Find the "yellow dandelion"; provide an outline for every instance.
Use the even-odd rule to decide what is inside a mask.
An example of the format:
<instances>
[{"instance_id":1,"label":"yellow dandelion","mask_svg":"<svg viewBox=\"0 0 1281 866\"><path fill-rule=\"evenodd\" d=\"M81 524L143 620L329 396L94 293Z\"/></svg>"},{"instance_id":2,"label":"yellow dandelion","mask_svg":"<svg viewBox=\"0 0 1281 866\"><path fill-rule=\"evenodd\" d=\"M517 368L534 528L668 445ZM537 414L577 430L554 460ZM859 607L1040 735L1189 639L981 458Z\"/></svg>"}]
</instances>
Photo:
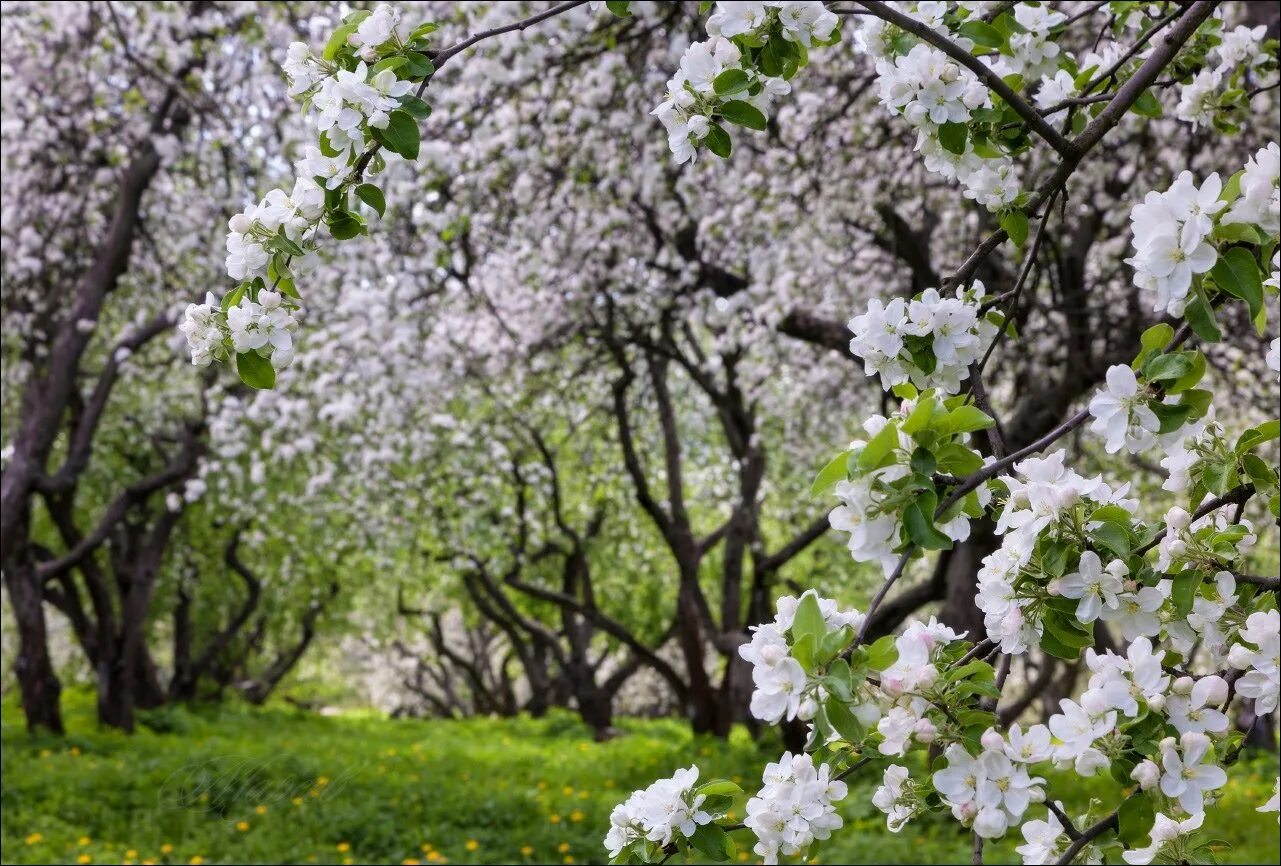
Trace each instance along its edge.
<instances>
[{"instance_id":1,"label":"yellow dandelion","mask_svg":"<svg viewBox=\"0 0 1281 866\"><path fill-rule=\"evenodd\" d=\"M575 823L580 822L585 819L584 813L579 810L574 810L570 816L570 820Z\"/></svg>"},{"instance_id":2,"label":"yellow dandelion","mask_svg":"<svg viewBox=\"0 0 1281 866\"><path fill-rule=\"evenodd\" d=\"M90 845L92 841L90 837L86 836L83 836L78 839L78 845L82 847Z\"/></svg>"},{"instance_id":3,"label":"yellow dandelion","mask_svg":"<svg viewBox=\"0 0 1281 866\"><path fill-rule=\"evenodd\" d=\"M145 859L141 861L141 866L156 866L156 861L151 859Z\"/></svg>"},{"instance_id":4,"label":"yellow dandelion","mask_svg":"<svg viewBox=\"0 0 1281 866\"><path fill-rule=\"evenodd\" d=\"M562 790L562 794L566 797L571 797L574 793L574 789L569 786L565 786Z\"/></svg>"},{"instance_id":5,"label":"yellow dandelion","mask_svg":"<svg viewBox=\"0 0 1281 866\"><path fill-rule=\"evenodd\" d=\"M235 828L240 832L245 832L250 829L250 825L247 821L243 821L243 820L236 823Z\"/></svg>"},{"instance_id":6,"label":"yellow dandelion","mask_svg":"<svg viewBox=\"0 0 1281 866\"><path fill-rule=\"evenodd\" d=\"M203 857L199 855L195 855L190 858L188 862L190 866L201 866L203 863Z\"/></svg>"},{"instance_id":7,"label":"yellow dandelion","mask_svg":"<svg viewBox=\"0 0 1281 866\"><path fill-rule=\"evenodd\" d=\"M329 783L329 779L324 776L320 776L316 781L317 786L323 787Z\"/></svg>"},{"instance_id":8,"label":"yellow dandelion","mask_svg":"<svg viewBox=\"0 0 1281 866\"><path fill-rule=\"evenodd\" d=\"M256 814L260 815L265 815L268 811L268 807L264 804L259 804L255 809Z\"/></svg>"},{"instance_id":9,"label":"yellow dandelion","mask_svg":"<svg viewBox=\"0 0 1281 866\"><path fill-rule=\"evenodd\" d=\"M135 859L138 857L138 853L136 849L128 849L125 854L125 857L131 859Z\"/></svg>"},{"instance_id":10,"label":"yellow dandelion","mask_svg":"<svg viewBox=\"0 0 1281 866\"><path fill-rule=\"evenodd\" d=\"M480 847L478 841L474 839L469 839L465 844L466 850L471 851L476 851Z\"/></svg>"},{"instance_id":11,"label":"yellow dandelion","mask_svg":"<svg viewBox=\"0 0 1281 866\"><path fill-rule=\"evenodd\" d=\"M42 749L39 754L42 759L50 757L51 753L49 749Z\"/></svg>"},{"instance_id":12,"label":"yellow dandelion","mask_svg":"<svg viewBox=\"0 0 1281 866\"><path fill-rule=\"evenodd\" d=\"M563 854L568 852L570 849L570 844L566 842L563 842L558 845L558 851Z\"/></svg>"},{"instance_id":13,"label":"yellow dandelion","mask_svg":"<svg viewBox=\"0 0 1281 866\"><path fill-rule=\"evenodd\" d=\"M573 864L575 861L574 857L570 855L566 855L563 859L563 863L568 864Z\"/></svg>"},{"instance_id":14,"label":"yellow dandelion","mask_svg":"<svg viewBox=\"0 0 1281 866\"><path fill-rule=\"evenodd\" d=\"M584 790L580 791L578 795L579 799L585 800L589 798L591 792Z\"/></svg>"},{"instance_id":15,"label":"yellow dandelion","mask_svg":"<svg viewBox=\"0 0 1281 866\"><path fill-rule=\"evenodd\" d=\"M160 850L163 854L167 854L171 853L174 849L172 844L167 843L163 843Z\"/></svg>"},{"instance_id":16,"label":"yellow dandelion","mask_svg":"<svg viewBox=\"0 0 1281 866\"><path fill-rule=\"evenodd\" d=\"M294 797L291 801L295 807L302 806L304 801L302 797Z\"/></svg>"},{"instance_id":17,"label":"yellow dandelion","mask_svg":"<svg viewBox=\"0 0 1281 866\"><path fill-rule=\"evenodd\" d=\"M534 850L532 846L526 845L519 850L522 855L527 857L532 855Z\"/></svg>"},{"instance_id":18,"label":"yellow dandelion","mask_svg":"<svg viewBox=\"0 0 1281 866\"><path fill-rule=\"evenodd\" d=\"M420 861L416 859L412 858L407 858L401 861L401 866L420 866Z\"/></svg>"},{"instance_id":19,"label":"yellow dandelion","mask_svg":"<svg viewBox=\"0 0 1281 866\"><path fill-rule=\"evenodd\" d=\"M425 842L420 845L420 849L425 853L430 852L434 847L429 843Z\"/></svg>"},{"instance_id":20,"label":"yellow dandelion","mask_svg":"<svg viewBox=\"0 0 1281 866\"><path fill-rule=\"evenodd\" d=\"M429 862L436 862L441 859L441 855L437 851L433 850L427 853L427 858Z\"/></svg>"},{"instance_id":21,"label":"yellow dandelion","mask_svg":"<svg viewBox=\"0 0 1281 866\"><path fill-rule=\"evenodd\" d=\"M553 814L549 816L550 823L557 824L561 822L561 816L558 814Z\"/></svg>"},{"instance_id":22,"label":"yellow dandelion","mask_svg":"<svg viewBox=\"0 0 1281 866\"><path fill-rule=\"evenodd\" d=\"M344 841L337 844L335 849L340 853L345 853L350 851L351 847L349 843Z\"/></svg>"},{"instance_id":23,"label":"yellow dandelion","mask_svg":"<svg viewBox=\"0 0 1281 866\"><path fill-rule=\"evenodd\" d=\"M87 854L82 854L77 857L77 862L80 864L88 864L92 862L91 856Z\"/></svg>"},{"instance_id":24,"label":"yellow dandelion","mask_svg":"<svg viewBox=\"0 0 1281 866\"><path fill-rule=\"evenodd\" d=\"M353 858L349 857L344 857L342 863L343 861L344 866L351 866L354 862Z\"/></svg>"},{"instance_id":25,"label":"yellow dandelion","mask_svg":"<svg viewBox=\"0 0 1281 866\"><path fill-rule=\"evenodd\" d=\"M43 838L41 833L36 832L29 835L25 838L25 841L28 846L38 844Z\"/></svg>"},{"instance_id":26,"label":"yellow dandelion","mask_svg":"<svg viewBox=\"0 0 1281 866\"><path fill-rule=\"evenodd\" d=\"M744 862L748 861L749 857L748 852L744 851L740 851L738 854L738 859L740 862Z\"/></svg>"},{"instance_id":27,"label":"yellow dandelion","mask_svg":"<svg viewBox=\"0 0 1281 866\"><path fill-rule=\"evenodd\" d=\"M81 750L77 747L72 747L70 750L70 754L74 756L78 756L81 754Z\"/></svg>"}]
</instances>

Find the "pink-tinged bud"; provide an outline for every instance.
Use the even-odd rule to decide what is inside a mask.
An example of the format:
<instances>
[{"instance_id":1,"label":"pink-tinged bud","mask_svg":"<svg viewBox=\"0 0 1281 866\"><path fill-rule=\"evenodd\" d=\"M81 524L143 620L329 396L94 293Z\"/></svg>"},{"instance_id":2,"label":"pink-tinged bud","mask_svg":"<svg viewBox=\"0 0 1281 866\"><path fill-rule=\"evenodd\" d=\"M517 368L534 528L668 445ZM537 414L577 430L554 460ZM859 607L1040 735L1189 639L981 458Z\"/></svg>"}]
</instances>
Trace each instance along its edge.
<instances>
[{"instance_id":1,"label":"pink-tinged bud","mask_svg":"<svg viewBox=\"0 0 1281 866\"><path fill-rule=\"evenodd\" d=\"M981 737L981 743L983 748L988 751L998 751L1003 749L1004 745L1004 739L994 728L988 728Z\"/></svg>"},{"instance_id":2,"label":"pink-tinged bud","mask_svg":"<svg viewBox=\"0 0 1281 866\"><path fill-rule=\"evenodd\" d=\"M937 735L937 729L933 722L926 718L919 719L914 727L914 737L918 742L927 744L933 741Z\"/></svg>"},{"instance_id":3,"label":"pink-tinged bud","mask_svg":"<svg viewBox=\"0 0 1281 866\"><path fill-rule=\"evenodd\" d=\"M1150 790L1158 784L1160 776L1160 771L1158 766L1151 760L1145 760L1134 768L1131 774L1131 778L1138 783L1141 789L1145 791Z\"/></svg>"},{"instance_id":4,"label":"pink-tinged bud","mask_svg":"<svg viewBox=\"0 0 1281 866\"><path fill-rule=\"evenodd\" d=\"M929 688L938 680L938 670L933 664L929 664L920 669L917 679L919 688Z\"/></svg>"},{"instance_id":5,"label":"pink-tinged bud","mask_svg":"<svg viewBox=\"0 0 1281 866\"><path fill-rule=\"evenodd\" d=\"M1181 676L1174 680L1171 686L1171 690L1174 694L1186 696L1191 694L1194 684L1194 680L1189 676Z\"/></svg>"}]
</instances>

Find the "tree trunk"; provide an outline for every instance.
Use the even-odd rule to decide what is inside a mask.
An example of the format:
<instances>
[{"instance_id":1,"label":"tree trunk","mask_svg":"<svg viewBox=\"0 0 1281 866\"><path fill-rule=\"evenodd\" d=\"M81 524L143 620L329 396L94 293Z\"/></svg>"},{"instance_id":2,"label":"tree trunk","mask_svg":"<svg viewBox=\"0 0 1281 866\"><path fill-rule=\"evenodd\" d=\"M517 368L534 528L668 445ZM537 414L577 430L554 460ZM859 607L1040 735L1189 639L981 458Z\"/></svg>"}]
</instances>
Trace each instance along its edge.
<instances>
[{"instance_id":1,"label":"tree trunk","mask_svg":"<svg viewBox=\"0 0 1281 866\"><path fill-rule=\"evenodd\" d=\"M977 641L986 636L983 613L977 608L975 601L977 593L977 575L982 565L982 560L1000 546L1000 539L995 533L995 526L989 518L971 521L971 537L956 546L949 556L945 566L944 579L946 589L942 608L939 613L939 620L958 632L965 631L970 639Z\"/></svg>"},{"instance_id":2,"label":"tree trunk","mask_svg":"<svg viewBox=\"0 0 1281 866\"><path fill-rule=\"evenodd\" d=\"M41 727L55 734L62 734L64 730L60 710L60 682L53 668L48 648L47 630L41 589L34 568L14 554L4 566L5 581L19 634L19 650L13 667L20 686L23 707L28 730L34 733Z\"/></svg>"}]
</instances>

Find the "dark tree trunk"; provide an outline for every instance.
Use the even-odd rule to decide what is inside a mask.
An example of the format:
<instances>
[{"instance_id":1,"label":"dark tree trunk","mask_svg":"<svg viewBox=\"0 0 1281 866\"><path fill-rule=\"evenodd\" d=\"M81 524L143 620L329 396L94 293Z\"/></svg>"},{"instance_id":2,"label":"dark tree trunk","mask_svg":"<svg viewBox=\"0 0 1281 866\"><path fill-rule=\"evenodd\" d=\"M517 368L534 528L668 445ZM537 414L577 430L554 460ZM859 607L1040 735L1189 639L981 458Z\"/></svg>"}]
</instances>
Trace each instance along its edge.
<instances>
[{"instance_id":1,"label":"dark tree trunk","mask_svg":"<svg viewBox=\"0 0 1281 866\"><path fill-rule=\"evenodd\" d=\"M54 670L48 648L47 630L41 588L32 563L20 561L18 555L10 555L4 567L5 583L19 633L19 650L14 663L14 672L19 683L27 728L33 733L42 727L57 735L64 732L60 709L60 682Z\"/></svg>"}]
</instances>

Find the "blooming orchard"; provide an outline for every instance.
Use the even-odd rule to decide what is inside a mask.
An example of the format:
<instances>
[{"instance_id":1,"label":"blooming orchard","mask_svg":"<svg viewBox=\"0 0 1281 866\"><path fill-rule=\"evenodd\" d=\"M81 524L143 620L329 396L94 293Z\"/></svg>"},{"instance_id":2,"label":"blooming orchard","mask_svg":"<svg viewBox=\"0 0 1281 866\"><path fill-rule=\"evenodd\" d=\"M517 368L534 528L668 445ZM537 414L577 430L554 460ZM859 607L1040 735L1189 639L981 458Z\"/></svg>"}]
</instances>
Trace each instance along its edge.
<instances>
[{"instance_id":1,"label":"blooming orchard","mask_svg":"<svg viewBox=\"0 0 1281 866\"><path fill-rule=\"evenodd\" d=\"M849 44L865 61L883 107L912 137L922 165L960 198L974 200L1000 226L958 255L956 271L905 298L873 299L850 320L850 350L898 404L862 423L865 434L820 471L812 489L841 500L829 517L856 561L878 563L885 579L865 612L845 609L812 591L779 600L774 622L757 622L738 654L751 666L751 715L770 724L798 718L809 725L805 751L770 764L739 825L727 817L740 788L718 779L699 785L695 766L637 792L615 810L605 845L616 862L659 862L687 848L724 861L745 829L766 862L806 852L840 828L846 778L863 771L882 779L872 801L894 833L925 812L946 812L982 841L1018 834L1025 863L1095 861L1121 849L1127 863L1193 859L1209 853L1199 830L1242 746L1225 713L1235 698L1251 699L1260 714L1276 708L1279 687L1277 578L1248 573L1257 528L1242 512L1278 517L1277 419L1228 428L1217 416L1207 354L1233 328L1266 332L1277 286L1278 147L1253 141L1254 157L1199 179L1189 170L1133 201L1128 230L1134 283L1156 316L1134 335L1085 407L1032 442L1011 449L989 388L996 350L1019 342L1019 315L1048 236L1064 228L1074 174L1102 156L1113 129L1154 122L1172 108L1179 121L1232 133L1251 98L1276 86L1276 44L1246 26L1228 30L1212 2L1107 8L1097 4L861 3L847 16L816 2L716 3L703 40L690 43L656 110L674 164L691 162L700 148L731 158L730 126L766 132L805 85L801 70ZM396 11L384 7L349 17L319 57L291 47L286 70L317 135L291 194L277 190L230 222L227 270L239 284L219 302L192 306L183 326L197 364L234 357L246 383L267 388L292 356L299 277L324 225L336 240L358 235L386 203L364 178L381 170L381 152L417 155L421 95L434 69L454 54L429 48L430 25L402 34ZM972 576L983 632L959 632L933 619L869 641L872 618L915 560L955 547L990 517L999 543ZM1023 725L1001 705L1012 660L1035 651L1066 661L1085 661L1086 689L1059 702L1044 724ZM1073 470L1063 439L1083 428L1104 453L1160 451L1166 489L1184 504L1153 515L1130 485ZM1053 772L1110 778L1114 797L1071 816L1054 799ZM1006 241L1024 256L1016 272L980 281L978 271ZM914 751L939 755L925 775L907 770ZM1087 51L1071 33L1108 23ZM1264 363L1277 371L1278 342L1273 338ZM1123 635L1123 645L1104 645L1109 626ZM609 3L611 14L633 14L626 4Z\"/></svg>"}]
</instances>

